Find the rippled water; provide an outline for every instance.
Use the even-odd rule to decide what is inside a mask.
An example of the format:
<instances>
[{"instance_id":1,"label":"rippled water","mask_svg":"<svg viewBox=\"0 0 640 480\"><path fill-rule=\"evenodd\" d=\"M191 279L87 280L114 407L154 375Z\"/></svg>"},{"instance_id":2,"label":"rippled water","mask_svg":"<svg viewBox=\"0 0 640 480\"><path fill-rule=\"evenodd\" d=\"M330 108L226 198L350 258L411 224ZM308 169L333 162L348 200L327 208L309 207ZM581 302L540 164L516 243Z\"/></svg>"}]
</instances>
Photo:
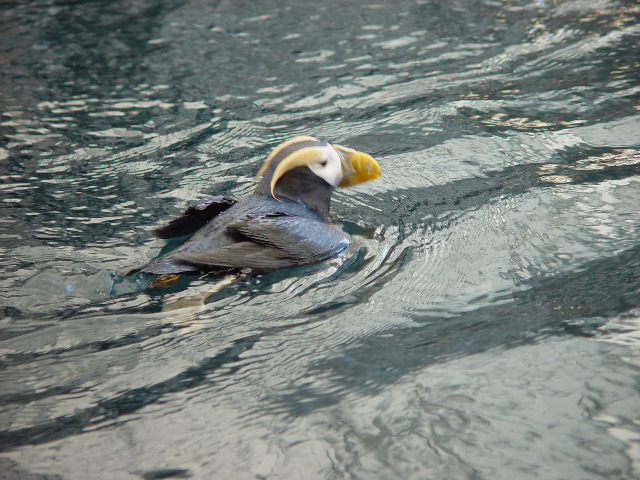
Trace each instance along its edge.
<instances>
[{"instance_id":1,"label":"rippled water","mask_svg":"<svg viewBox=\"0 0 640 480\"><path fill-rule=\"evenodd\" d=\"M396 2L190 1L68 2L49 0L0 5L0 210L0 477L11 479L314 479L640 479L640 8L635 1L404 1ZM380 180L336 193L333 218L358 239L342 260L245 279L192 279L170 289L150 289L141 277L116 282L110 273L155 257L165 244L149 235L149 229L181 212L188 203L209 194L246 195L263 157L278 143L297 134L309 134L371 153L384 169Z\"/></svg>"}]
</instances>

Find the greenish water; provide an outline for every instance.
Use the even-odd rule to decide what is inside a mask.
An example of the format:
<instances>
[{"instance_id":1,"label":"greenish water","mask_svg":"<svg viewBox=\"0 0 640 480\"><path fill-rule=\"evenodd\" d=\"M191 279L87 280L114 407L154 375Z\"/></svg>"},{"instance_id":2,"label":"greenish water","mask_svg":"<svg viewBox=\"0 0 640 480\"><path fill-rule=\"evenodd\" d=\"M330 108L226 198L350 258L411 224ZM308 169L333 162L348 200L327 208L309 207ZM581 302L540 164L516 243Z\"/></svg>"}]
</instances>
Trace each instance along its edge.
<instances>
[{"instance_id":1,"label":"greenish water","mask_svg":"<svg viewBox=\"0 0 640 480\"><path fill-rule=\"evenodd\" d=\"M387 2L193 1L69 2L54 1L8 2L0 7L0 469L8 479L614 479L640 478L640 9L635 1L413 1ZM146 262L166 245L147 233L197 199L214 193L243 197L266 154L281 141L305 133L373 154L383 170L382 179L335 194L332 217L357 239L344 259L247 279L194 278L166 290L149 288L143 279L115 281L110 273Z\"/></svg>"}]
</instances>

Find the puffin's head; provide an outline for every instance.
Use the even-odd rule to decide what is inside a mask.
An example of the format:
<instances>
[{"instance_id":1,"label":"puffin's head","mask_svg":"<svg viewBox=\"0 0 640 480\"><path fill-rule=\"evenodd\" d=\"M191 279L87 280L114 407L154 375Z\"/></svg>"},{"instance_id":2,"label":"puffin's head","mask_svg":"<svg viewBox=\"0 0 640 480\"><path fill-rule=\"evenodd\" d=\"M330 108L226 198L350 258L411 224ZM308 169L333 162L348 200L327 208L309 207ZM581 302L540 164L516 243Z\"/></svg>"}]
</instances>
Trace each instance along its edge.
<instances>
[{"instance_id":1,"label":"puffin's head","mask_svg":"<svg viewBox=\"0 0 640 480\"><path fill-rule=\"evenodd\" d=\"M378 178L381 172L377 163L370 155L337 145L332 145L309 136L299 136L280 144L270 154L256 176L256 180L262 176L255 192L259 194L269 194L278 200L282 196L309 204L308 197L313 204L318 195L326 196L326 209L328 214L328 196L335 187L347 187Z\"/></svg>"}]
</instances>

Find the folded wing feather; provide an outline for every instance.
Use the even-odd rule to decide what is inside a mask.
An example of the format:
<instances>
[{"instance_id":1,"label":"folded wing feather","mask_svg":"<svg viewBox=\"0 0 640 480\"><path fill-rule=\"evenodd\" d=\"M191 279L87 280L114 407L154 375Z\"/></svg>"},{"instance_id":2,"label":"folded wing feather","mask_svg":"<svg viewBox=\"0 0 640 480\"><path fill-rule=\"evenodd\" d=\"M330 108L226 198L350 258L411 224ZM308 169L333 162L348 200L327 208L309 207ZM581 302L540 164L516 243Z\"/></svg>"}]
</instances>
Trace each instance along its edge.
<instances>
[{"instance_id":1,"label":"folded wing feather","mask_svg":"<svg viewBox=\"0 0 640 480\"><path fill-rule=\"evenodd\" d=\"M269 270L318 262L338 254L347 249L350 244L349 236L337 227L327 223L284 213L270 213L248 215L227 225L227 230L242 238L241 242L213 250L198 252L185 252L175 255L175 261L188 265L214 267L249 268L260 270Z\"/></svg>"}]
</instances>

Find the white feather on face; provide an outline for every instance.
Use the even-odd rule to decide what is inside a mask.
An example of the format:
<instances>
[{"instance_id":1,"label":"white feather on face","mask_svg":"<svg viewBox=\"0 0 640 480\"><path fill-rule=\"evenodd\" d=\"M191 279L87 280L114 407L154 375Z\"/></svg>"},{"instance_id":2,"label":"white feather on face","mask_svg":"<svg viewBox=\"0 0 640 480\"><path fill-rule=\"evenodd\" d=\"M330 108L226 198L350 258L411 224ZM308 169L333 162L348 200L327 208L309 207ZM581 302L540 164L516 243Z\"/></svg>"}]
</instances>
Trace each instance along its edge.
<instances>
[{"instance_id":1,"label":"white feather on face","mask_svg":"<svg viewBox=\"0 0 640 480\"><path fill-rule=\"evenodd\" d=\"M337 187L343 178L342 165L341 159L337 152L332 147L329 146L317 149L319 154L320 154L317 161L309 164L308 166L313 173L323 179L333 187Z\"/></svg>"},{"instance_id":2,"label":"white feather on face","mask_svg":"<svg viewBox=\"0 0 640 480\"><path fill-rule=\"evenodd\" d=\"M355 185L380 177L380 168L373 158L367 154L338 145L331 145L313 138L304 136L295 138L284 143L274 149L260 169L256 177L262 176L261 184L257 187L256 192L269 193L277 200L275 192L276 185L286 173L298 167L308 167L311 172L324 180L332 187L345 187Z\"/></svg>"}]
</instances>

